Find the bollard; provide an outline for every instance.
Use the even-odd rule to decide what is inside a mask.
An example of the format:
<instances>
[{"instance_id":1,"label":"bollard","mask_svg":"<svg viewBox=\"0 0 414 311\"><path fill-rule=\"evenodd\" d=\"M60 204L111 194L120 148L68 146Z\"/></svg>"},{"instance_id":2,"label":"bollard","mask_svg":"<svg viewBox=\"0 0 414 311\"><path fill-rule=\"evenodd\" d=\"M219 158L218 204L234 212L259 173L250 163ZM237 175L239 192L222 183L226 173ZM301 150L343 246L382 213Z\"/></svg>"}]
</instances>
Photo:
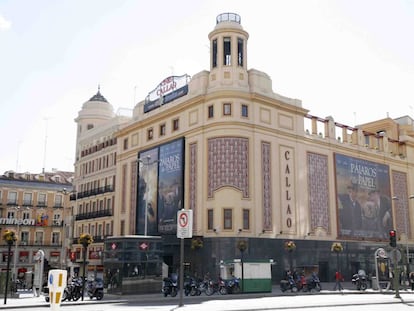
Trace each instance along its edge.
<instances>
[{"instance_id":1,"label":"bollard","mask_svg":"<svg viewBox=\"0 0 414 311\"><path fill-rule=\"evenodd\" d=\"M53 269L49 271L48 277L49 299L50 305L50 309L54 311L60 310L60 306L64 290L66 286L67 282L67 270Z\"/></svg>"}]
</instances>

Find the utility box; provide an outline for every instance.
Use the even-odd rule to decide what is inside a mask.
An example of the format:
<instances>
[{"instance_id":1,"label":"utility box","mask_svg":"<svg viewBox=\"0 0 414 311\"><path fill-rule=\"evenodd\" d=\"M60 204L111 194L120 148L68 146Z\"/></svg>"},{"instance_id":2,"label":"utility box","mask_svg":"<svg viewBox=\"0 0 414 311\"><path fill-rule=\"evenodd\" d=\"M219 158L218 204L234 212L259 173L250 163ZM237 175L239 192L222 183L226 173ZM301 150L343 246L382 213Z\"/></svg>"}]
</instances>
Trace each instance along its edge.
<instances>
[{"instance_id":1,"label":"utility box","mask_svg":"<svg viewBox=\"0 0 414 311\"><path fill-rule=\"evenodd\" d=\"M225 260L220 262L220 275L222 279L229 280L235 277L240 279L240 286L243 293L260 292L272 292L271 266L273 263L273 259L261 260L249 260L233 259L231 260Z\"/></svg>"}]
</instances>

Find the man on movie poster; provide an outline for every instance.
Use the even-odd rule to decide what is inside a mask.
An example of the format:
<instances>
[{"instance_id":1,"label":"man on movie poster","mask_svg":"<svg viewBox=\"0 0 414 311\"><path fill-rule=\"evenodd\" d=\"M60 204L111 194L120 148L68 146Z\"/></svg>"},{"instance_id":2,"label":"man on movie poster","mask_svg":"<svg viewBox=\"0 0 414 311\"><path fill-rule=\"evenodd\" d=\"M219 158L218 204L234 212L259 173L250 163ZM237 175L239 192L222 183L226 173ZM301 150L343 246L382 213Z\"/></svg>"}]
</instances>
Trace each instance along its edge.
<instances>
[{"instance_id":1,"label":"man on movie poster","mask_svg":"<svg viewBox=\"0 0 414 311\"><path fill-rule=\"evenodd\" d=\"M139 167L138 190L138 199L137 206L138 204L137 223L137 234L157 235L157 199L158 183L157 179L158 175L158 148L139 153Z\"/></svg>"},{"instance_id":2,"label":"man on movie poster","mask_svg":"<svg viewBox=\"0 0 414 311\"><path fill-rule=\"evenodd\" d=\"M176 232L177 218L177 212L183 208L183 140L181 139L164 145L160 146L159 157L160 161L159 165L158 206L159 216L158 231L161 233L172 233Z\"/></svg>"},{"instance_id":3,"label":"man on movie poster","mask_svg":"<svg viewBox=\"0 0 414 311\"><path fill-rule=\"evenodd\" d=\"M388 231L392 226L392 214L390 194L390 186L389 167L386 165L338 154L335 155L338 222L338 235L343 237L371 239L387 239Z\"/></svg>"}]
</instances>

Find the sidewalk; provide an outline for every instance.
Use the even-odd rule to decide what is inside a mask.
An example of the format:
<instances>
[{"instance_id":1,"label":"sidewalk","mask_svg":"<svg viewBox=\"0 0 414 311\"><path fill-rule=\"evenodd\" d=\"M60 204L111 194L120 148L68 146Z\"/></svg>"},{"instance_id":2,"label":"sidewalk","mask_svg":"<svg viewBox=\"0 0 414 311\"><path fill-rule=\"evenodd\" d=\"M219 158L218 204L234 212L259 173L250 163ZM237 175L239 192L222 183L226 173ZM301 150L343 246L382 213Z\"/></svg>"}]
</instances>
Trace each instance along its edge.
<instances>
[{"instance_id":1,"label":"sidewalk","mask_svg":"<svg viewBox=\"0 0 414 311\"><path fill-rule=\"evenodd\" d=\"M225 299L229 300L253 297L258 295L264 298L291 296L311 296L316 297L322 295L326 297L326 295L350 295L361 294L361 296L373 294L378 294L394 298L395 292L389 291L380 292L379 290L374 290L370 288L365 291L360 291L356 290L352 283L348 282L343 283L344 290L340 291L332 291L336 283L322 283L322 292L312 294L308 292L303 292L293 293L289 291L282 293L278 285L273 286L272 292L262 293L249 293L237 295L216 295L212 298L215 300L221 300ZM84 300L72 301L66 301L62 303L65 305L82 305L97 304L120 303L128 301L140 300L155 301L162 298L161 292L160 293L133 295L121 295L105 294L104 299L99 301L85 297ZM0 309L17 309L43 306L48 308L49 304L45 300L44 296L35 297L32 295L25 295L25 298L17 298L7 297L7 302L4 306L4 297L0 297ZM414 300L414 293L411 289L405 290L400 289L400 294L406 299ZM187 298L194 298L192 297L184 297Z\"/></svg>"}]
</instances>

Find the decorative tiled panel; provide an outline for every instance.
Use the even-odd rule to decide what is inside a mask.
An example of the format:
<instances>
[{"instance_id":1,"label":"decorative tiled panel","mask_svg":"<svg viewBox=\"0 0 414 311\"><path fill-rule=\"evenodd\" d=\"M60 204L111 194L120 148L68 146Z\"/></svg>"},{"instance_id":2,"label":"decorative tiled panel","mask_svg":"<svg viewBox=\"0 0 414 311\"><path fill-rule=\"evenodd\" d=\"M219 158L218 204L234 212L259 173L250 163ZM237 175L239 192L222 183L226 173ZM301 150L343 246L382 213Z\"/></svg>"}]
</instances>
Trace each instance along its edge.
<instances>
[{"instance_id":1,"label":"decorative tiled panel","mask_svg":"<svg viewBox=\"0 0 414 311\"><path fill-rule=\"evenodd\" d=\"M392 171L392 181L393 195L399 199L394 201L394 208L393 215L395 218L396 229L398 233L402 233L402 232L406 233L410 234L409 230L410 226L408 208L409 204L408 200L407 183L407 177L406 173L398 171ZM406 232L406 226L408 231Z\"/></svg>"},{"instance_id":2,"label":"decorative tiled panel","mask_svg":"<svg viewBox=\"0 0 414 311\"><path fill-rule=\"evenodd\" d=\"M197 193L197 143L191 143L189 147L190 153L190 157L189 161L190 165L189 169L190 173L189 179L189 208L194 211L193 212L193 230L197 230L197 220L196 222L197 217L196 216L198 211L197 210L196 197Z\"/></svg>"},{"instance_id":3,"label":"decorative tiled panel","mask_svg":"<svg viewBox=\"0 0 414 311\"><path fill-rule=\"evenodd\" d=\"M228 186L234 187L240 190L244 198L249 198L249 184L248 161L248 139L237 137L221 137L208 139L208 197L212 198L214 191L221 187Z\"/></svg>"},{"instance_id":4,"label":"decorative tiled panel","mask_svg":"<svg viewBox=\"0 0 414 311\"><path fill-rule=\"evenodd\" d=\"M328 156L312 153L308 153L307 157L308 167L308 184L309 202L310 222L311 230L315 230L317 228L323 228L328 232L330 231L329 224L330 224L329 217L329 187L328 164Z\"/></svg>"},{"instance_id":5,"label":"decorative tiled panel","mask_svg":"<svg viewBox=\"0 0 414 311\"><path fill-rule=\"evenodd\" d=\"M131 205L130 214L130 234L136 234L136 217L137 195L137 177L138 179L137 172L137 161L133 161L131 164L131 172L130 179L131 177L130 198L130 207Z\"/></svg>"},{"instance_id":6,"label":"decorative tiled panel","mask_svg":"<svg viewBox=\"0 0 414 311\"><path fill-rule=\"evenodd\" d=\"M262 173L263 195L263 229L267 231L272 231L272 215L271 202L272 198L271 193L271 179L270 170L271 166L270 157L270 143L262 142L261 148L262 158Z\"/></svg>"}]
</instances>

